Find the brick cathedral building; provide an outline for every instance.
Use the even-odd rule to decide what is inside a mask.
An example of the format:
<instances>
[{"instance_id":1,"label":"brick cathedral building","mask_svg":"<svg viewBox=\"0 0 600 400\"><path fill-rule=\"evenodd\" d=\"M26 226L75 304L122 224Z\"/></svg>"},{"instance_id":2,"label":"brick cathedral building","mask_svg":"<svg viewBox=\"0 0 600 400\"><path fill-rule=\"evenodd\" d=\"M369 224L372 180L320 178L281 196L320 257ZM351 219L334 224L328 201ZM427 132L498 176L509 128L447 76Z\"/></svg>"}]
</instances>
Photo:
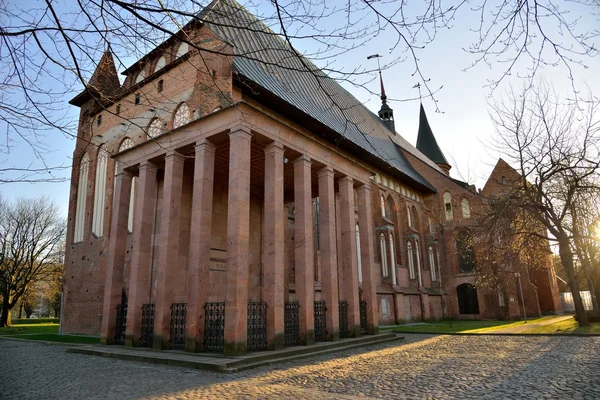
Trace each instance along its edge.
<instances>
[{"instance_id":1,"label":"brick cathedral building","mask_svg":"<svg viewBox=\"0 0 600 400\"><path fill-rule=\"evenodd\" d=\"M377 333L379 325L442 318L520 317L516 282L508 282L491 296L476 288L472 250L461 238L476 227L478 215L485 211L486 197L467 184L449 177L450 168L421 109L419 133L416 148L395 132L393 111L387 104L382 82L382 108L377 116L280 39L234 0L215 0L191 23L123 72L125 80L121 86L110 50L105 52L85 90L70 102L82 109L72 171L65 273L63 331L99 335L103 343L213 351L229 354ZM556 311L558 301L551 269L540 272L523 286L526 306L536 311L535 289L543 312ZM485 188L491 193L499 194L510 167L500 161Z\"/></svg>"}]
</instances>

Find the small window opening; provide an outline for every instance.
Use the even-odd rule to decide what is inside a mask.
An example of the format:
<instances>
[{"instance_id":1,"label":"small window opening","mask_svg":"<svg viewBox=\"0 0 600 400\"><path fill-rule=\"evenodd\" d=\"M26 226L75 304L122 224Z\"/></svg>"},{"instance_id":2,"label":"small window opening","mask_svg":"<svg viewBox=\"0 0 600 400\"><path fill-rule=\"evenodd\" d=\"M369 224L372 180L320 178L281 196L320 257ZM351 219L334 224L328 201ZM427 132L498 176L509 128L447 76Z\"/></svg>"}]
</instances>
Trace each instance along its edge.
<instances>
[{"instance_id":1,"label":"small window opening","mask_svg":"<svg viewBox=\"0 0 600 400\"><path fill-rule=\"evenodd\" d=\"M164 81L162 79L158 81L158 92L162 92L163 90Z\"/></svg>"},{"instance_id":2,"label":"small window opening","mask_svg":"<svg viewBox=\"0 0 600 400\"><path fill-rule=\"evenodd\" d=\"M116 106L116 115L120 115L121 110L121 106L120 104Z\"/></svg>"},{"instance_id":3,"label":"small window opening","mask_svg":"<svg viewBox=\"0 0 600 400\"><path fill-rule=\"evenodd\" d=\"M102 123L102 115L100 115L102 114L98 115L97 122L97 126L100 126Z\"/></svg>"},{"instance_id":4,"label":"small window opening","mask_svg":"<svg viewBox=\"0 0 600 400\"><path fill-rule=\"evenodd\" d=\"M506 180L505 176L502 176L501 178L501 182L504 186L506 184Z\"/></svg>"},{"instance_id":5,"label":"small window opening","mask_svg":"<svg viewBox=\"0 0 600 400\"><path fill-rule=\"evenodd\" d=\"M135 94L135 98L134 102L136 105L140 104L140 95L141 94L137 93Z\"/></svg>"}]
</instances>

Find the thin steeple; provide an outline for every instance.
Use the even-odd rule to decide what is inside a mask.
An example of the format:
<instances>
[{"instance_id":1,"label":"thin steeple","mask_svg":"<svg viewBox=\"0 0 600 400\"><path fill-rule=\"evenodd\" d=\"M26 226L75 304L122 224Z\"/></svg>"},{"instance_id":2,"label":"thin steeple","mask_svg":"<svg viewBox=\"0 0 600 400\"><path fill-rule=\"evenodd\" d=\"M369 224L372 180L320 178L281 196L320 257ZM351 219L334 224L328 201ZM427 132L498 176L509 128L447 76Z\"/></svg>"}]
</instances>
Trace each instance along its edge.
<instances>
[{"instance_id":1,"label":"thin steeple","mask_svg":"<svg viewBox=\"0 0 600 400\"><path fill-rule=\"evenodd\" d=\"M120 89L120 84L111 50L110 43L107 49L104 53L93 74L87 85L88 90L92 90L103 97L110 97L116 95Z\"/></svg>"},{"instance_id":2,"label":"thin steeple","mask_svg":"<svg viewBox=\"0 0 600 400\"><path fill-rule=\"evenodd\" d=\"M420 108L419 127L416 148L435 163L448 175L451 168L438 144L428 122L422 103L421 102Z\"/></svg>"},{"instance_id":3,"label":"thin steeple","mask_svg":"<svg viewBox=\"0 0 600 400\"><path fill-rule=\"evenodd\" d=\"M385 93L385 90L382 77L381 70L379 70L380 84L382 106L378 114L379 116L390 131L395 134L395 126L393 114L393 109L391 109L387 103L387 97Z\"/></svg>"}]
</instances>

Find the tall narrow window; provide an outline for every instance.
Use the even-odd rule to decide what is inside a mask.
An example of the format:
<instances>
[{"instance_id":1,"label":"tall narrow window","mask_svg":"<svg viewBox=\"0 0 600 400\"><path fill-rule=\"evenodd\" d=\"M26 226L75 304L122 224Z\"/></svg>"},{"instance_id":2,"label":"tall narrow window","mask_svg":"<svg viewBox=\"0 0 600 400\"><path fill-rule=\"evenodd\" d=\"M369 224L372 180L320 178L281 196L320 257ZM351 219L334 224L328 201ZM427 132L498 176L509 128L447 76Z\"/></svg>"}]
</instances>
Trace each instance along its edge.
<instances>
[{"instance_id":1,"label":"tall narrow window","mask_svg":"<svg viewBox=\"0 0 600 400\"><path fill-rule=\"evenodd\" d=\"M418 240L415 240L415 253L417 268L417 273L419 285L420 287L423 286L421 270L420 253L419 243Z\"/></svg>"},{"instance_id":2,"label":"tall narrow window","mask_svg":"<svg viewBox=\"0 0 600 400\"><path fill-rule=\"evenodd\" d=\"M360 225L356 224L356 237L357 257L358 277L358 282L362 284L362 263L361 256L360 235L359 226Z\"/></svg>"},{"instance_id":3,"label":"tall narrow window","mask_svg":"<svg viewBox=\"0 0 600 400\"><path fill-rule=\"evenodd\" d=\"M133 177L131 185L129 206L128 215L128 232L133 232L133 215L134 209L135 191L136 177ZM133 140L129 138L125 138L121 144L118 151L121 152L130 148L134 146ZM115 177L118 171L118 163L115 163Z\"/></svg>"},{"instance_id":4,"label":"tall narrow window","mask_svg":"<svg viewBox=\"0 0 600 400\"><path fill-rule=\"evenodd\" d=\"M96 236L101 237L103 234L103 228L105 204L106 185L107 175L107 169L109 154L104 145L99 148L96 169L95 189L94 196L94 208L92 224L92 231Z\"/></svg>"},{"instance_id":5,"label":"tall narrow window","mask_svg":"<svg viewBox=\"0 0 600 400\"><path fill-rule=\"evenodd\" d=\"M500 307L504 307L505 305L505 299L504 294L500 289L498 292L498 303Z\"/></svg>"},{"instance_id":6,"label":"tall narrow window","mask_svg":"<svg viewBox=\"0 0 600 400\"><path fill-rule=\"evenodd\" d=\"M386 217L385 208L385 199L383 195L381 195L380 200L381 213L382 217Z\"/></svg>"},{"instance_id":7,"label":"tall narrow window","mask_svg":"<svg viewBox=\"0 0 600 400\"><path fill-rule=\"evenodd\" d=\"M430 270L431 280L433 281L437 281L436 267L435 262L435 258L434 251L432 246L429 246L428 251Z\"/></svg>"},{"instance_id":8,"label":"tall narrow window","mask_svg":"<svg viewBox=\"0 0 600 400\"><path fill-rule=\"evenodd\" d=\"M462 216L466 219L470 218L471 215L470 210L470 205L468 199L464 198L461 201Z\"/></svg>"},{"instance_id":9,"label":"tall narrow window","mask_svg":"<svg viewBox=\"0 0 600 400\"><path fill-rule=\"evenodd\" d=\"M82 156L80 163L79 174L76 209L74 236L74 242L81 242L83 239L85 215L88 181L89 165L89 157L87 153Z\"/></svg>"},{"instance_id":10,"label":"tall narrow window","mask_svg":"<svg viewBox=\"0 0 600 400\"><path fill-rule=\"evenodd\" d=\"M173 123L173 129L175 129L181 126L185 125L190 122L190 112L189 108L186 103L182 103L178 108L176 112L175 113Z\"/></svg>"},{"instance_id":11,"label":"tall narrow window","mask_svg":"<svg viewBox=\"0 0 600 400\"><path fill-rule=\"evenodd\" d=\"M100 114L99 116L98 114L97 121L97 125L98 127L101 126L102 122L102 114Z\"/></svg>"},{"instance_id":12,"label":"tall narrow window","mask_svg":"<svg viewBox=\"0 0 600 400\"><path fill-rule=\"evenodd\" d=\"M393 215L393 212L395 208L394 205L393 200L391 196L388 196L386 202L386 213L387 218L392 219Z\"/></svg>"},{"instance_id":13,"label":"tall narrow window","mask_svg":"<svg viewBox=\"0 0 600 400\"><path fill-rule=\"evenodd\" d=\"M409 279L415 279L415 273L414 264L413 251L412 244L409 240L407 243L407 255L409 271Z\"/></svg>"},{"instance_id":14,"label":"tall narrow window","mask_svg":"<svg viewBox=\"0 0 600 400\"><path fill-rule=\"evenodd\" d=\"M408 225L409 227L413 227L412 216L411 208L408 205L407 207L407 213Z\"/></svg>"},{"instance_id":15,"label":"tall narrow window","mask_svg":"<svg viewBox=\"0 0 600 400\"><path fill-rule=\"evenodd\" d=\"M159 79L157 86L157 90L158 92L162 92L164 87L164 81L162 78L160 81Z\"/></svg>"},{"instance_id":16,"label":"tall narrow window","mask_svg":"<svg viewBox=\"0 0 600 400\"><path fill-rule=\"evenodd\" d=\"M389 274L387 258L387 254L386 243L385 235L381 232L380 237L381 256L382 276L386 278Z\"/></svg>"},{"instance_id":17,"label":"tall narrow window","mask_svg":"<svg viewBox=\"0 0 600 400\"><path fill-rule=\"evenodd\" d=\"M389 235L389 242L390 256L391 262L392 280L392 284L395 285L397 284L396 279L396 263L395 250L393 234L391 232Z\"/></svg>"},{"instance_id":18,"label":"tall narrow window","mask_svg":"<svg viewBox=\"0 0 600 400\"><path fill-rule=\"evenodd\" d=\"M451 201L451 196L449 192L445 192L443 197L444 201L445 212L446 220L449 221L453 219L453 213Z\"/></svg>"},{"instance_id":19,"label":"tall narrow window","mask_svg":"<svg viewBox=\"0 0 600 400\"><path fill-rule=\"evenodd\" d=\"M319 199L318 197L313 199L313 211L314 219L315 231L317 250L320 250L320 208Z\"/></svg>"},{"instance_id":20,"label":"tall narrow window","mask_svg":"<svg viewBox=\"0 0 600 400\"><path fill-rule=\"evenodd\" d=\"M459 263L460 273L469 273L473 271L475 266L474 259L474 255L472 243L472 239L468 232L462 231L457 236L456 243L456 247L458 255Z\"/></svg>"}]
</instances>

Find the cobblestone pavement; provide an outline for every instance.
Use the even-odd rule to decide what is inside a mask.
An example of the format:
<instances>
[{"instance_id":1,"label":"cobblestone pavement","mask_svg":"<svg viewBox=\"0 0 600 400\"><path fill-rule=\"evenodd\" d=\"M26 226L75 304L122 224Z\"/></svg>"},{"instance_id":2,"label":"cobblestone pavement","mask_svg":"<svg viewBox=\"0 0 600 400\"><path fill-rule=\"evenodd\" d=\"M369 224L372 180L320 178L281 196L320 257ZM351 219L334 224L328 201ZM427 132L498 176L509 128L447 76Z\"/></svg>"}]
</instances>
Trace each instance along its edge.
<instances>
[{"instance_id":1,"label":"cobblestone pavement","mask_svg":"<svg viewBox=\"0 0 600 400\"><path fill-rule=\"evenodd\" d=\"M303 361L295 361L233 374L223 374L65 353L65 347L22 341L0 340L0 399L297 399L353 399L365 397L399 399L535 399L540 398L563 399L600 399L600 337L512 337L407 335L405 342L383 345L376 345L360 350L350 350Z\"/></svg>"}]
</instances>

